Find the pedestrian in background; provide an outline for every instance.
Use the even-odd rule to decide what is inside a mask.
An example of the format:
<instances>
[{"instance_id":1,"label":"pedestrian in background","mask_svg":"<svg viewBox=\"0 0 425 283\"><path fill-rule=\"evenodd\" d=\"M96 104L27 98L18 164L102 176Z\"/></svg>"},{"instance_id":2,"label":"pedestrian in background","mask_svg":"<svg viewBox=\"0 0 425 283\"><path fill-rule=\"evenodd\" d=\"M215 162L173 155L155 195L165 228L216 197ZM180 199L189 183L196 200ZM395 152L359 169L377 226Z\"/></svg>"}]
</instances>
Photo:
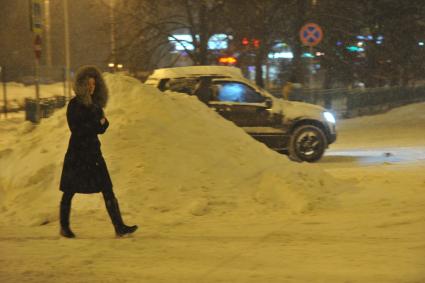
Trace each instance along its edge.
<instances>
[{"instance_id":1,"label":"pedestrian in background","mask_svg":"<svg viewBox=\"0 0 425 283\"><path fill-rule=\"evenodd\" d=\"M213 96L212 89L211 90L212 85L212 81L211 77L200 77L199 81L196 85L194 91L193 89L192 95L193 95L197 96L200 101L206 104L208 104L208 102L212 100Z\"/></svg>"},{"instance_id":2,"label":"pedestrian in background","mask_svg":"<svg viewBox=\"0 0 425 283\"><path fill-rule=\"evenodd\" d=\"M282 95L283 99L288 100L289 100L292 90L293 92L294 85L296 80L295 75L291 75L291 76L286 82L283 87L282 91Z\"/></svg>"},{"instance_id":3,"label":"pedestrian in background","mask_svg":"<svg viewBox=\"0 0 425 283\"><path fill-rule=\"evenodd\" d=\"M69 142L68 149L65 156L62 174L60 182L60 190L64 192L60 204L60 234L65 237L74 239L75 235L70 228L70 217L71 203L73 196L77 193L88 194L102 192L107 210L113 224L117 236L122 236L133 233L137 230L138 226L128 226L123 223L117 199L114 194L111 179L104 159L102 155L100 142L98 138L98 134L103 134L108 129L109 123L104 114L103 108L105 107L108 99L108 90L103 78L98 68L94 66L82 66L75 75L74 87L75 97L70 100L67 109L67 120L71 135Z\"/></svg>"}]
</instances>

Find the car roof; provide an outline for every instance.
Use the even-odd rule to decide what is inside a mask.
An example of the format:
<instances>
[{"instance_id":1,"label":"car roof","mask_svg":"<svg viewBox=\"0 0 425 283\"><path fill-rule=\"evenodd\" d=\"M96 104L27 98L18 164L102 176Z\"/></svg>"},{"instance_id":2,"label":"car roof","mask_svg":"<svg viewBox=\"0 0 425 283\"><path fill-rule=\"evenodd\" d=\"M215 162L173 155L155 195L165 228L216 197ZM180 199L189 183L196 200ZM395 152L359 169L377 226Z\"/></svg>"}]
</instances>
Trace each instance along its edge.
<instances>
[{"instance_id":1,"label":"car roof","mask_svg":"<svg viewBox=\"0 0 425 283\"><path fill-rule=\"evenodd\" d=\"M190 77L211 76L215 76L222 77L222 76L238 78L243 78L243 74L239 68L228 66L188 66L186 67L182 67L166 68L156 69L148 78L148 80L159 80L165 78L177 78Z\"/></svg>"}]
</instances>

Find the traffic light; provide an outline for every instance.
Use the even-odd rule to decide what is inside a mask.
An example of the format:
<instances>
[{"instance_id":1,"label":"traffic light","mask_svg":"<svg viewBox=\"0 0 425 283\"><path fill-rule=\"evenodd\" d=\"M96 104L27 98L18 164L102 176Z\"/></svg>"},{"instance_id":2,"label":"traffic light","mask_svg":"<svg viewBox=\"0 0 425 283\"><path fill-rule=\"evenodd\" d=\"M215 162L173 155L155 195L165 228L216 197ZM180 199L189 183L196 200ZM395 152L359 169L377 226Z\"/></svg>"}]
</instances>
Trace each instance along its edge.
<instances>
[{"instance_id":1,"label":"traffic light","mask_svg":"<svg viewBox=\"0 0 425 283\"><path fill-rule=\"evenodd\" d=\"M249 39L249 38L244 37L241 42L243 46L247 47L251 47L258 48L260 47L260 40L256 38Z\"/></svg>"}]
</instances>

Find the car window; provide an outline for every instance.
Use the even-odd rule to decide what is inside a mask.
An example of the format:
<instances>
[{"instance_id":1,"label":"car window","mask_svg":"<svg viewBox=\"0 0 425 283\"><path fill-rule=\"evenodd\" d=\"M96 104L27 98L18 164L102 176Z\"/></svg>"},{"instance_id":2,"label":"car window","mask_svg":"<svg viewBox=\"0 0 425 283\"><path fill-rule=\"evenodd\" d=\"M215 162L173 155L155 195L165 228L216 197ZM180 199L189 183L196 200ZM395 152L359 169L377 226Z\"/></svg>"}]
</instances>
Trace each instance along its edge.
<instances>
[{"instance_id":1,"label":"car window","mask_svg":"<svg viewBox=\"0 0 425 283\"><path fill-rule=\"evenodd\" d=\"M192 78L178 78L176 79L167 79L167 80L164 84L164 85L163 89L159 88L162 90L168 90L182 93L191 94L196 85L197 81L196 79Z\"/></svg>"},{"instance_id":2,"label":"car window","mask_svg":"<svg viewBox=\"0 0 425 283\"><path fill-rule=\"evenodd\" d=\"M224 102L232 102L255 103L262 102L266 99L258 93L252 88L242 83L236 82L215 82L216 96L216 100Z\"/></svg>"}]
</instances>

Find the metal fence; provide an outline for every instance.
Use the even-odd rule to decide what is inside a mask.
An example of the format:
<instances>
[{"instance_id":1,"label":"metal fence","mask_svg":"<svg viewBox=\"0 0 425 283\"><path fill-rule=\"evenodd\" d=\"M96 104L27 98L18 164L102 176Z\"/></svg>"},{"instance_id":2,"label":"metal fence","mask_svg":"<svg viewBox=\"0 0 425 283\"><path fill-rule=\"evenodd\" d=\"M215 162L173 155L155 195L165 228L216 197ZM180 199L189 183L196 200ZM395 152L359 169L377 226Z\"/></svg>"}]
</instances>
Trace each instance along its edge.
<instances>
[{"instance_id":1,"label":"metal fence","mask_svg":"<svg viewBox=\"0 0 425 283\"><path fill-rule=\"evenodd\" d=\"M31 68L7 68L0 66L0 115L7 117L8 113L21 111L25 110L26 119L34 122L39 118L44 118L48 117L53 113L53 109L64 106L66 102L66 91L64 82L65 70L62 66L55 66L51 67L41 66L39 70L39 74L38 81L40 85L39 89L47 85L56 84L55 90L46 93L40 90L44 97L40 99L40 110L39 117L36 116L36 87L35 89L36 78L34 72ZM31 91L34 86L34 93Z\"/></svg>"},{"instance_id":2,"label":"metal fence","mask_svg":"<svg viewBox=\"0 0 425 283\"><path fill-rule=\"evenodd\" d=\"M37 104L36 99L30 98L25 98L25 120L32 121L30 122L37 123L42 118L47 118L51 116L56 108L63 108L66 104L66 96L53 96L55 97L43 98L40 99L40 111L38 117L37 110Z\"/></svg>"},{"instance_id":3,"label":"metal fence","mask_svg":"<svg viewBox=\"0 0 425 283\"><path fill-rule=\"evenodd\" d=\"M425 101L425 85L411 87L391 87L369 88L345 89L330 89L326 90L320 89L309 89L305 88L293 89L288 100L305 102L320 105L336 113L339 117L348 118L364 115L373 114L384 112L392 108L412 103ZM269 90L275 97L282 97L281 89L271 89Z\"/></svg>"}]
</instances>

